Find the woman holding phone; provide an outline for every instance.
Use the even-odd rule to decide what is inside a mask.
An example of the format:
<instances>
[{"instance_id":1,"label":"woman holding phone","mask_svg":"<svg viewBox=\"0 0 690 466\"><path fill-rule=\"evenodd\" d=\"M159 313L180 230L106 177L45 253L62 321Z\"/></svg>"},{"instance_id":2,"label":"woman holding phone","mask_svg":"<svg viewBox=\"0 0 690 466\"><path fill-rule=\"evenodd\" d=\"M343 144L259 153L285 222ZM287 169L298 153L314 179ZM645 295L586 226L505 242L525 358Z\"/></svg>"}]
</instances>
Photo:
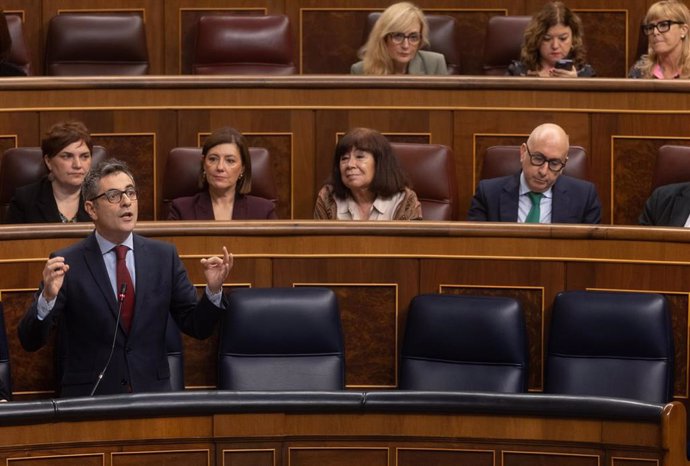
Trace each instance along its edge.
<instances>
[{"instance_id":1,"label":"woman holding phone","mask_svg":"<svg viewBox=\"0 0 690 466\"><path fill-rule=\"evenodd\" d=\"M518 76L559 77L571 78L595 76L595 72L591 65L585 63L585 48L583 42L583 27L580 18L569 9L563 2L557 1L545 4L543 8L533 16L525 31L521 53L521 59L513 61L507 71L507 75Z\"/></svg>"}]
</instances>

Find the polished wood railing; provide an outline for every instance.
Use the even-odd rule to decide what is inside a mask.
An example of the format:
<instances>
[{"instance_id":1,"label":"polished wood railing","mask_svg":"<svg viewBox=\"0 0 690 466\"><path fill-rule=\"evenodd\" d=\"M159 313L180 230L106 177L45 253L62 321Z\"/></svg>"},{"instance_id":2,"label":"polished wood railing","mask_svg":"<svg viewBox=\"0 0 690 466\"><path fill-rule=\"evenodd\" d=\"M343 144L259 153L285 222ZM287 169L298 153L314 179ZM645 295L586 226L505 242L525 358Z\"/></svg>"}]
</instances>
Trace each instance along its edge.
<instances>
[{"instance_id":1,"label":"polished wood railing","mask_svg":"<svg viewBox=\"0 0 690 466\"><path fill-rule=\"evenodd\" d=\"M3 403L0 407L0 461L10 464L65 466L76 464L122 466L136 464L195 465L316 466L335 464L365 464L369 466L410 466L418 464L504 466L543 464L562 466L611 466L649 464L664 466L687 466L685 442L686 411L681 404L653 405L623 399L476 393L411 392L227 392L201 391Z\"/></svg>"}]
</instances>

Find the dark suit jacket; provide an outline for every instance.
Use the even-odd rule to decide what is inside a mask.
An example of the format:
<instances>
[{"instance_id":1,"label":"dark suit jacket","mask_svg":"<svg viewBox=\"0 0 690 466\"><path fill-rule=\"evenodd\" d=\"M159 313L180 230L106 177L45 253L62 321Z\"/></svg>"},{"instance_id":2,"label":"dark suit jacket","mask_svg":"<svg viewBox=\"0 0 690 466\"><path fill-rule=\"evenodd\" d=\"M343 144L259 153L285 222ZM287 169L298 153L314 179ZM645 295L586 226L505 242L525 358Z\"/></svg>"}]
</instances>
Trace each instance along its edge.
<instances>
[{"instance_id":1,"label":"dark suit jacket","mask_svg":"<svg viewBox=\"0 0 690 466\"><path fill-rule=\"evenodd\" d=\"M642 213L639 218L639 223L643 225L670 226L676 226L683 227L690 213L690 182L684 182L657 187L647 200Z\"/></svg>"},{"instance_id":2,"label":"dark suit jacket","mask_svg":"<svg viewBox=\"0 0 690 466\"><path fill-rule=\"evenodd\" d=\"M61 223L60 215L55 198L53 194L51 183L46 176L40 181L18 188L11 199L9 208L3 223ZM84 203L81 199L77 217L78 222L85 222L92 220L84 209Z\"/></svg>"},{"instance_id":3,"label":"dark suit jacket","mask_svg":"<svg viewBox=\"0 0 690 466\"><path fill-rule=\"evenodd\" d=\"M552 188L552 223L575 223L596 224L601 222L601 207L595 186L590 182L563 175L558 177ZM517 222L518 212L520 177L520 173L513 175L480 181L472 201L467 220L479 221L508 222Z\"/></svg>"},{"instance_id":4,"label":"dark suit jacket","mask_svg":"<svg viewBox=\"0 0 690 466\"><path fill-rule=\"evenodd\" d=\"M168 220L215 220L210 196L207 190L200 192L193 196L178 198L172 201L168 218ZM274 203L269 200L255 196L238 194L235 198L232 219L237 220L272 219L277 219Z\"/></svg>"},{"instance_id":5,"label":"dark suit jacket","mask_svg":"<svg viewBox=\"0 0 690 466\"><path fill-rule=\"evenodd\" d=\"M211 303L205 294L198 303L195 289L192 285L173 245L134 235L134 250L136 273L135 307L131 329L128 336L119 325L113 356L96 393L108 394L131 392L150 392L171 391L165 341L167 319L172 316L182 331L199 339L208 337L213 331L222 311ZM18 331L21 344L28 351L36 351L45 344L52 329L60 318L61 336L66 340L62 346L65 350L63 377L61 383L61 396L83 396L89 394L108 359L116 323L118 306L95 235L93 233L84 240L52 255L64 256L70 267L51 313L41 322L37 317L37 296L21 320Z\"/></svg>"}]
</instances>

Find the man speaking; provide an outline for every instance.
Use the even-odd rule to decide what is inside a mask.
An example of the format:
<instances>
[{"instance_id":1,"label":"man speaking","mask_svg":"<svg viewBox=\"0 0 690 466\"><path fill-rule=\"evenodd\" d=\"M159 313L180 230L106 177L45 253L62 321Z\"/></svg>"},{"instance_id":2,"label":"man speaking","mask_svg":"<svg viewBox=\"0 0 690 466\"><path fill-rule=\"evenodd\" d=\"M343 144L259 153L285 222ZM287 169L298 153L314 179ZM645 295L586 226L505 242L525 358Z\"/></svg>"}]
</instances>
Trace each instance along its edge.
<instances>
[{"instance_id":1,"label":"man speaking","mask_svg":"<svg viewBox=\"0 0 690 466\"><path fill-rule=\"evenodd\" d=\"M64 368L61 383L61 396L85 396L91 394L111 394L137 392L171 391L165 341L167 320L171 316L183 332L199 339L208 338L222 314L222 284L232 267L232 257L223 246L223 257L213 257L201 260L207 284L203 297L197 301L196 292L173 245L133 234L138 215L137 192L133 176L125 163L112 159L99 164L87 174L82 187L86 210L95 224L95 231L82 241L52 254L43 270L43 281L34 301L21 320L18 330L21 345L28 351L36 351L45 344L52 329L59 323L65 342L61 346Z\"/></svg>"}]
</instances>

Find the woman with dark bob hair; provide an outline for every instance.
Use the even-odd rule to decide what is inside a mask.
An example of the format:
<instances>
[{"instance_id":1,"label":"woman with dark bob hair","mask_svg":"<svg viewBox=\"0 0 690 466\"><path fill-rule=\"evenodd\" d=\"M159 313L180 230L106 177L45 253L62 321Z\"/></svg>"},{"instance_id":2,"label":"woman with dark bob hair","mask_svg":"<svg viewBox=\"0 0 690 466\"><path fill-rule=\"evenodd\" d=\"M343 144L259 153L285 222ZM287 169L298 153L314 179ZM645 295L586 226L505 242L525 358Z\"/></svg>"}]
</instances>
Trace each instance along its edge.
<instances>
[{"instance_id":1,"label":"woman with dark bob hair","mask_svg":"<svg viewBox=\"0 0 690 466\"><path fill-rule=\"evenodd\" d=\"M277 218L274 205L272 201L247 194L251 191L251 160L247 143L243 135L234 128L226 127L214 131L205 141L202 150L199 185L202 191L193 196L177 198L171 204L168 220L231 220L273 219Z\"/></svg>"},{"instance_id":2,"label":"woman with dark bob hair","mask_svg":"<svg viewBox=\"0 0 690 466\"><path fill-rule=\"evenodd\" d=\"M348 220L422 220L421 205L414 191L409 188L406 176L393 153L389 141L378 131L367 128L356 128L351 130L341 138L336 147L329 182L323 186L318 194L313 217L317 219Z\"/></svg>"},{"instance_id":3,"label":"woman with dark bob hair","mask_svg":"<svg viewBox=\"0 0 690 466\"><path fill-rule=\"evenodd\" d=\"M508 75L518 76L559 77L573 78L578 77L595 77L595 72L591 66L585 63L586 50L583 43L583 27L580 18L575 14L561 1L546 3L543 8L533 16L525 31L521 53L521 61L513 61L507 71ZM571 60L571 63L563 60Z\"/></svg>"},{"instance_id":4,"label":"woman with dark bob hair","mask_svg":"<svg viewBox=\"0 0 690 466\"><path fill-rule=\"evenodd\" d=\"M84 207L84 201L81 191L82 182L91 167L93 144L89 131L81 121L66 121L57 123L50 127L41 143L43 158L48 174L39 181L17 188L11 200L5 219L5 223L15 224L20 223L67 223L92 221Z\"/></svg>"}]
</instances>

